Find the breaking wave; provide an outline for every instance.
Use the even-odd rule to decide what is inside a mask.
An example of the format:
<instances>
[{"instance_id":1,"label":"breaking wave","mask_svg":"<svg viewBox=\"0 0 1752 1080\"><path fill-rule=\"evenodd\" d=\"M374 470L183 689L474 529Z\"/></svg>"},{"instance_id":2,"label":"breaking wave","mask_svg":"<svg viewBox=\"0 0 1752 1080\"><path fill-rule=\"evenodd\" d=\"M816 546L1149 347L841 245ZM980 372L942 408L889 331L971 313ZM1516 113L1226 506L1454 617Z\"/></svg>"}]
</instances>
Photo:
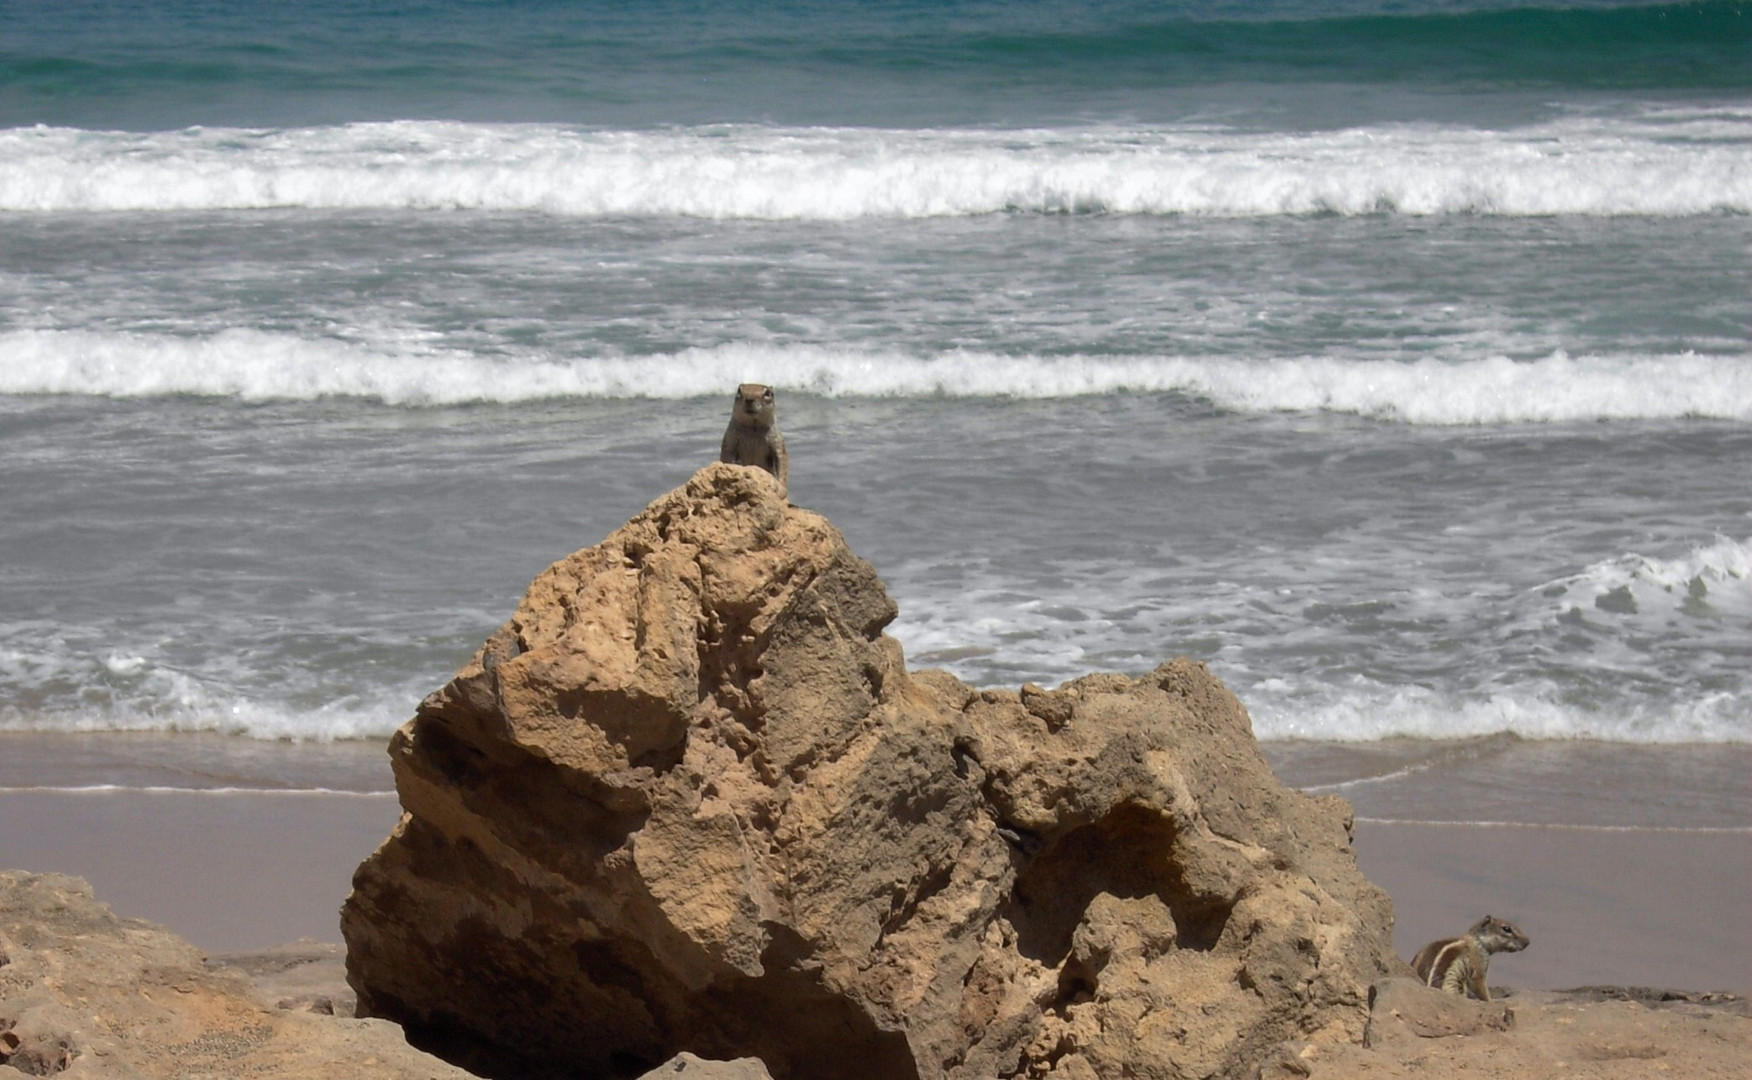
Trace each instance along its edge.
<instances>
[{"instance_id":1,"label":"breaking wave","mask_svg":"<svg viewBox=\"0 0 1752 1080\"><path fill-rule=\"evenodd\" d=\"M690 398L716 395L723 386L754 377L788 390L832 397L1015 397L1044 399L1123 393L1180 393L1238 412L1323 411L1434 425L1688 418L1752 421L1752 358L1695 354L1573 357L1560 353L1530 361L1492 355L1470 360L1381 361L1317 357L1252 360L1216 357L1016 356L957 350L927 356L810 346L729 345L660 355L576 359L483 357L459 351L388 352L350 342L239 329L204 337L69 331L17 331L0 335L0 393L143 397L177 395L228 397L254 401L357 397L406 407L567 398Z\"/></svg>"},{"instance_id":2,"label":"breaking wave","mask_svg":"<svg viewBox=\"0 0 1752 1080\"><path fill-rule=\"evenodd\" d=\"M40 127L0 130L0 211L36 212L257 210L278 208L399 211L483 210L593 217L679 216L715 219L828 220L943 217L1001 213L1256 216L1331 214L1680 216L1752 212L1752 110L1724 108L1654 112L1633 118L1577 118L1504 131L1429 125L1402 125L1312 133L1250 133L1218 128L991 130L902 130L729 126L640 131L583 130L553 125L403 121L277 130L193 128L174 132L138 133Z\"/></svg>"}]
</instances>

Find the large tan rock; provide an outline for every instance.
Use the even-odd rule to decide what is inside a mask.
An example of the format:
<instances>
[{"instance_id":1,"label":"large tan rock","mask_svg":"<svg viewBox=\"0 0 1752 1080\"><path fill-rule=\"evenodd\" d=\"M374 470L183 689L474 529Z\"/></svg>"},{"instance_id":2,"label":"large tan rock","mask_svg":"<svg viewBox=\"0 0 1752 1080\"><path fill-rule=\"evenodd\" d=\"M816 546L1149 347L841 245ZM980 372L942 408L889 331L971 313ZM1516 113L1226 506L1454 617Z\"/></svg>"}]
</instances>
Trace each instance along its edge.
<instances>
[{"instance_id":1,"label":"large tan rock","mask_svg":"<svg viewBox=\"0 0 1752 1080\"><path fill-rule=\"evenodd\" d=\"M343 912L349 974L363 1013L401 1021L415 1040L485 1074L634 1077L684 1051L715 1059L760 1057L775 1078L1248 1077L1284 1040L1360 1041L1372 982L1403 969L1390 952L1391 902L1355 869L1347 804L1282 788L1258 752L1244 708L1202 665L1179 659L1139 679L1095 674L1053 690L975 691L942 672L907 673L898 644L880 632L896 612L875 573L822 516L792 506L761 470L713 464L595 546L562 559L536 579L513 616L391 741L404 818L358 873Z\"/></svg>"},{"instance_id":2,"label":"large tan rock","mask_svg":"<svg viewBox=\"0 0 1752 1080\"><path fill-rule=\"evenodd\" d=\"M0 1077L53 1075L68 1080L102 1077L111 1080L184 1080L262 1078L314 1080L369 1076L378 1080L472 1080L468 1074L407 1045L400 1029L382 1020L341 1018L273 1005L240 969L211 965L197 948L161 927L139 920L119 918L95 898L84 880L59 875L0 871Z\"/></svg>"}]
</instances>

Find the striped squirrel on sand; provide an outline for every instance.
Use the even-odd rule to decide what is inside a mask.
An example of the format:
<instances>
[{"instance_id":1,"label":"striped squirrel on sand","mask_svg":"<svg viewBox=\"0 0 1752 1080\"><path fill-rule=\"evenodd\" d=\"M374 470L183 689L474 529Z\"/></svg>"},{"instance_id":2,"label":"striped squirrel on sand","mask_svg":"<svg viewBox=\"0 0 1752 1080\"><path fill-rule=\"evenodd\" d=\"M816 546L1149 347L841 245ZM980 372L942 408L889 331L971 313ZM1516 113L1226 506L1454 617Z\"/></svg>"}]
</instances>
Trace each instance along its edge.
<instances>
[{"instance_id":1,"label":"striped squirrel on sand","mask_svg":"<svg viewBox=\"0 0 1752 1080\"><path fill-rule=\"evenodd\" d=\"M1421 948L1412 961L1414 971L1426 986L1485 1001L1491 1001L1486 979L1489 956L1499 952L1518 952L1527 947L1531 939L1506 921L1488 915L1472 926L1464 936L1435 941Z\"/></svg>"}]
</instances>

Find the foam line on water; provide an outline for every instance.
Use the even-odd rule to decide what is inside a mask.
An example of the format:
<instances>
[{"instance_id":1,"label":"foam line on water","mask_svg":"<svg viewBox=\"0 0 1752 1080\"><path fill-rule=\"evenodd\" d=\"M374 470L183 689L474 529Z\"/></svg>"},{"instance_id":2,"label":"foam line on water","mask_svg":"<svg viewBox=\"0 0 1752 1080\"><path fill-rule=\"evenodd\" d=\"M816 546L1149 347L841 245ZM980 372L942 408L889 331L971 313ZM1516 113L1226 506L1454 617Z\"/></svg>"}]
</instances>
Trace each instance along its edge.
<instances>
[{"instance_id":1,"label":"foam line on water","mask_svg":"<svg viewBox=\"0 0 1752 1080\"><path fill-rule=\"evenodd\" d=\"M1557 740L1589 739L1630 744L1746 744L1752 737L1744 722L1751 699L1744 690L1645 700L1622 697L1588 708L1567 701L1562 690L1541 680L1488 693L1413 685L1359 682L1325 683L1304 674L1258 678L1242 668L1228 667L1222 676L1249 709L1258 738L1363 743L1406 737L1456 742L1509 733L1528 739ZM388 737L406 718L409 706L440 676L423 676L402 687L378 686L325 703L301 704L274 698L271 691L233 686L217 675L170 670L138 656L96 657L73 647L27 653L15 646L0 650L0 695L14 703L0 708L0 731L43 732L153 731L214 732L268 740L338 740ZM1444 754L1439 761L1415 763L1382 775L1353 779L1320 790L1346 791L1397 780L1455 760ZM930 663L903 623L891 629L917 663ZM1049 669L1036 667L1030 678L1051 683ZM1018 652L1011 658L1026 668L1031 656ZM1480 751L1463 743L1456 751L1467 756ZM34 701L27 711L16 703Z\"/></svg>"},{"instance_id":2,"label":"foam line on water","mask_svg":"<svg viewBox=\"0 0 1752 1080\"><path fill-rule=\"evenodd\" d=\"M914 130L726 126L606 132L549 125L405 121L291 129L205 129L144 133L37 127L0 130L0 210L34 212L254 210L276 208L420 211L469 209L593 217L668 216L786 220L943 217L1005 213L1093 213L1245 217L1316 214L1680 216L1752 212L1752 132L1744 117L1709 114L1687 119L1668 116L1576 117L1509 131L1433 125L1400 125L1305 133L1258 133L1210 127Z\"/></svg>"},{"instance_id":3,"label":"foam line on water","mask_svg":"<svg viewBox=\"0 0 1752 1080\"><path fill-rule=\"evenodd\" d=\"M1514 829L1612 833L1692 834L1752 835L1752 827L1672 826L1643 826L1592 824L1559 824L1497 820L1457 821L1355 817L1357 823L1444 828Z\"/></svg>"},{"instance_id":4,"label":"foam line on water","mask_svg":"<svg viewBox=\"0 0 1752 1080\"><path fill-rule=\"evenodd\" d=\"M214 787L210 788L160 785L134 786L111 784L61 786L0 786L0 795L25 794L95 795L120 794L222 796L321 797L339 797L369 799L395 798L396 791L363 791L329 788Z\"/></svg>"},{"instance_id":5,"label":"foam line on water","mask_svg":"<svg viewBox=\"0 0 1752 1080\"><path fill-rule=\"evenodd\" d=\"M1179 356L1012 356L965 349L925 355L816 346L726 345L659 355L586 358L481 356L439 348L394 352L340 340L238 329L205 336L41 330L0 332L0 393L146 397L172 395L231 397L252 401L357 397L405 407L576 398L688 398L716 396L724 386L753 379L790 391L834 397L1008 397L1046 399L1122 393L1182 393L1237 412L1329 411L1416 424L1449 425L1690 418L1752 421L1752 358L1701 354L1573 356L1560 352L1527 361L1493 354L1459 359L1356 360L1329 356L1258 358Z\"/></svg>"},{"instance_id":6,"label":"foam line on water","mask_svg":"<svg viewBox=\"0 0 1752 1080\"><path fill-rule=\"evenodd\" d=\"M386 737L406 719L411 703L420 699L420 685L380 686L313 705L282 700L240 684L224 664L202 671L185 669L145 655L92 651L87 643L31 634L31 627L0 626L0 732L210 732L248 736L262 740L325 741Z\"/></svg>"},{"instance_id":7,"label":"foam line on water","mask_svg":"<svg viewBox=\"0 0 1752 1080\"><path fill-rule=\"evenodd\" d=\"M1603 709L1589 709L1567 703L1560 688L1537 682L1513 690L1459 695L1412 685L1333 686L1297 680L1270 678L1236 688L1253 717L1255 734L1262 739L1305 739L1364 743L1394 738L1468 739L1508 732L1528 739L1551 740L1589 739L1636 744L1695 743L1745 744L1752 741L1745 719L1752 698L1746 690L1708 692L1673 701L1620 700Z\"/></svg>"}]
</instances>

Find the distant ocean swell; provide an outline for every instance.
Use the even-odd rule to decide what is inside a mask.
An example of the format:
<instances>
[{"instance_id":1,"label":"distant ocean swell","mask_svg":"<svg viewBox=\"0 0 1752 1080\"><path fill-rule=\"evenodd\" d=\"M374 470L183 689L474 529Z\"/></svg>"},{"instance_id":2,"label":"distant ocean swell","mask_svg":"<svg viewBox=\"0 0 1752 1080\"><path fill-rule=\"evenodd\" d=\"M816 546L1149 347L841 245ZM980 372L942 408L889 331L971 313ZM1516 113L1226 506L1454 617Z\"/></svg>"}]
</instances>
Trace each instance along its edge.
<instances>
[{"instance_id":1,"label":"distant ocean swell","mask_svg":"<svg viewBox=\"0 0 1752 1080\"><path fill-rule=\"evenodd\" d=\"M1253 19L1176 19L1119 25L1105 31L1022 34L969 39L967 52L997 66L1021 66L1028 63L1100 69L1133 75L1144 65L1160 79L1180 82L1245 75L1257 78L1314 78L1334 72L1358 80L1585 87L1742 86L1752 79L1752 10L1739 0L1607 6L1504 4L1501 9L1415 13L1411 4L1387 13L1346 13L1329 4L1319 15L1260 5Z\"/></svg>"},{"instance_id":2,"label":"distant ocean swell","mask_svg":"<svg viewBox=\"0 0 1752 1080\"><path fill-rule=\"evenodd\" d=\"M207 5L160 4L164 38L147 30L83 55L52 34L23 37L0 54L0 85L11 86L16 108L164 93L202 98L219 93L291 96L332 92L422 99L464 88L476 100L502 95L609 106L626 96L627 76L658 70L679 86L703 73L831 69L854 79L999 79L1048 87L1177 86L1233 82L1332 80L1434 86L1723 89L1752 86L1752 11L1740 0L1598 5L1463 4L1249 4L1244 18L1190 17L1187 4L1077 4L1043 20L1031 5L949 5L939 14L926 4L848 13L842 5L702 5L698 12L659 4L649 23L606 5L427 4L416 13L354 4L261 5L247 14L216 18ZM688 41L664 28L664 16L698 26Z\"/></svg>"},{"instance_id":3,"label":"distant ocean swell","mask_svg":"<svg viewBox=\"0 0 1752 1080\"><path fill-rule=\"evenodd\" d=\"M1013 356L957 350L926 356L819 346L726 345L663 355L577 359L483 357L458 351L392 352L340 341L236 329L205 337L72 331L0 332L0 393L145 397L175 395L228 397L254 401L357 397L405 407L568 398L688 398L710 396L740 379L758 378L786 389L832 397L995 397L1058 398L1121 393L1182 393L1237 412L1318 411L1355 414L1414 424L1444 425L1686 418L1752 421L1752 357L1699 355L1569 356L1561 352L1531 361L1484 355L1475 359L1355 360L1327 357L1255 359L1141 356Z\"/></svg>"},{"instance_id":4,"label":"distant ocean swell","mask_svg":"<svg viewBox=\"0 0 1752 1080\"><path fill-rule=\"evenodd\" d=\"M0 130L0 210L23 212L187 211L273 209L526 211L572 216L670 216L788 220L945 217L1000 213L1255 216L1328 214L1681 216L1752 212L1752 110L1722 108L1619 119L1578 118L1504 132L1420 124L1289 135L1213 129L898 130L737 126L641 131L589 131L549 125L494 125L405 121L280 130L200 129L144 134L43 127Z\"/></svg>"}]
</instances>

